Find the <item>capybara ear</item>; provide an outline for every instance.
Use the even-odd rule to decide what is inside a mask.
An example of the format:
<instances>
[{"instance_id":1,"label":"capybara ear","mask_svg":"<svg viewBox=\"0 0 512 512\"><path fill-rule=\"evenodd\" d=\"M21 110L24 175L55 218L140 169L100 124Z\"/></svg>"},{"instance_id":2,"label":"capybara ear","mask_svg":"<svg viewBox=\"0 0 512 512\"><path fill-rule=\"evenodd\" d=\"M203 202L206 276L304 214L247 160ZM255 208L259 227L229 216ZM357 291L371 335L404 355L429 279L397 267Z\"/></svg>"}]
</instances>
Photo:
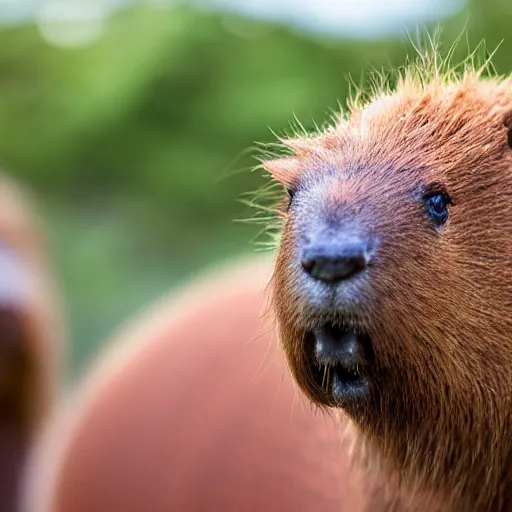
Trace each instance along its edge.
<instances>
[{"instance_id":1,"label":"capybara ear","mask_svg":"<svg viewBox=\"0 0 512 512\"><path fill-rule=\"evenodd\" d=\"M333 127L323 133L310 137L279 138L279 140L282 146L294 153L291 156L262 161L262 166L266 170L279 182L288 187L292 187L296 185L302 168L302 161L308 157L319 158L327 151L334 150L342 144L341 128L345 125L341 121L336 127Z\"/></svg>"},{"instance_id":2,"label":"capybara ear","mask_svg":"<svg viewBox=\"0 0 512 512\"><path fill-rule=\"evenodd\" d=\"M262 165L265 170L270 173L273 178L282 184L287 187L295 186L299 172L300 163L298 158L279 158L262 162Z\"/></svg>"}]
</instances>

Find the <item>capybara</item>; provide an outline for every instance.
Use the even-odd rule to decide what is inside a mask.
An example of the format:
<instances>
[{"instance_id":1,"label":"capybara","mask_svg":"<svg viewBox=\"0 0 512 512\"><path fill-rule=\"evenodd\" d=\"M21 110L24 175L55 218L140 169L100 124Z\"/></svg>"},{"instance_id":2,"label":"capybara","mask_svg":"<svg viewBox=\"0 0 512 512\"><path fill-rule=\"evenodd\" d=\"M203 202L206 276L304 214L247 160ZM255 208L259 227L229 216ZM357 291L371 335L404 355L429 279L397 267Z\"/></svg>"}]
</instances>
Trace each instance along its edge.
<instances>
[{"instance_id":1,"label":"capybara","mask_svg":"<svg viewBox=\"0 0 512 512\"><path fill-rule=\"evenodd\" d=\"M472 66L469 58L459 73L433 52L404 68L390 87L377 88L368 101L354 101L332 126L322 131L281 141L289 153L263 161L263 167L283 186L279 214L281 232L272 283L273 303L280 339L292 375L304 393L320 407L339 409L354 427L357 448L353 452L398 485L406 496L420 496L415 509L455 511L512 511L512 78L495 76L485 67Z\"/></svg>"},{"instance_id":2,"label":"capybara","mask_svg":"<svg viewBox=\"0 0 512 512\"><path fill-rule=\"evenodd\" d=\"M304 406L287 371L265 311L267 303L267 284L272 272L271 260L257 258L227 263L222 269L198 278L122 329L107 350L88 371L49 424L35 452L26 485L25 512L201 512L205 511L234 512L333 512L361 510L363 495L347 489L350 485L346 447L332 418Z\"/></svg>"},{"instance_id":3,"label":"capybara","mask_svg":"<svg viewBox=\"0 0 512 512\"><path fill-rule=\"evenodd\" d=\"M64 324L54 276L51 268L45 230L33 206L34 201L25 189L3 174L0 178L0 509L4 512L18 511L20 481L28 451L45 417L49 412L56 399L63 372L63 356Z\"/></svg>"}]
</instances>

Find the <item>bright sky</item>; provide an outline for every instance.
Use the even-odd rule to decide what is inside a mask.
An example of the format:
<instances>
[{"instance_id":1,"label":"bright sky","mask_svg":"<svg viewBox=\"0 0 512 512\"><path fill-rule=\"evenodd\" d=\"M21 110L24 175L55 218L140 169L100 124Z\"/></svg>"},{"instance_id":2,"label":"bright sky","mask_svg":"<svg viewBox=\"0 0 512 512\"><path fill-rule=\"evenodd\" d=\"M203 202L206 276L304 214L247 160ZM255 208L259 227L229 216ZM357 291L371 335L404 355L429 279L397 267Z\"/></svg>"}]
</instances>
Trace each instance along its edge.
<instances>
[{"instance_id":1,"label":"bright sky","mask_svg":"<svg viewBox=\"0 0 512 512\"><path fill-rule=\"evenodd\" d=\"M51 41L52 26L63 22L69 25L65 37L71 37L70 45L91 42L101 36L103 21L110 12L123 5L141 2L163 6L187 2L203 9L216 7L229 12L233 12L259 19L273 20L313 32L356 37L375 37L414 28L419 24L440 20L456 12L463 7L465 0L0 0L0 22L9 23L30 19L39 21L42 33L48 41L57 44L65 44L65 40Z\"/></svg>"}]
</instances>

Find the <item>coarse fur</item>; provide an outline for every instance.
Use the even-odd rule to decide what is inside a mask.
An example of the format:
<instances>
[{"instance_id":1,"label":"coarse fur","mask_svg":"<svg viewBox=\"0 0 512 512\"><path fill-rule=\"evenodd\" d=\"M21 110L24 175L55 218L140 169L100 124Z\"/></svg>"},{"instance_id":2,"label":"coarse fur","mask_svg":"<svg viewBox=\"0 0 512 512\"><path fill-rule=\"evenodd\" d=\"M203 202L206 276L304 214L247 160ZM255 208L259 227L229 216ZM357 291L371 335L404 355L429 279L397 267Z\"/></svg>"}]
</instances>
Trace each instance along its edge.
<instances>
[{"instance_id":1,"label":"coarse fur","mask_svg":"<svg viewBox=\"0 0 512 512\"><path fill-rule=\"evenodd\" d=\"M370 398L343 410L356 427L359 457L386 474L389 482L396 482L402 496L419 497L419 505L405 504L405 510L512 511L512 78L493 76L485 65L476 66L472 57L456 70L435 51L420 54L419 59L399 72L391 87L377 87L364 103L356 99L331 128L312 135L301 135L281 141L289 155L263 160L263 167L294 196L288 209L286 198L280 205L278 251L273 280L273 303L281 341L291 372L302 391L322 407L333 405L329 394L315 379L305 333L327 321L366 331L372 340L373 362L366 376L370 385ZM363 277L330 296L323 288L306 285L298 255L298 246L319 214L336 224L372 236L379 241L374 260ZM432 183L443 183L453 200L446 225L433 226L422 203L422 192ZM318 305L331 301L329 311Z\"/></svg>"}]
</instances>

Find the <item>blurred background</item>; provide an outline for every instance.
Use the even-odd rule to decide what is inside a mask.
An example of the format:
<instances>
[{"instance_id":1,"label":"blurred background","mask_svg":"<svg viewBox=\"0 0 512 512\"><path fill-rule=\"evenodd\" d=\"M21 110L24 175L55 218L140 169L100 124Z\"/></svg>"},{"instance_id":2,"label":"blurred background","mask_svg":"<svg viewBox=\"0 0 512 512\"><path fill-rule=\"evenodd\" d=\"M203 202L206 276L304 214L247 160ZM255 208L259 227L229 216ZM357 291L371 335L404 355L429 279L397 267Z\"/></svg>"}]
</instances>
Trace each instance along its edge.
<instances>
[{"instance_id":1,"label":"blurred background","mask_svg":"<svg viewBox=\"0 0 512 512\"><path fill-rule=\"evenodd\" d=\"M282 132L296 116L306 127L324 123L348 94L348 78L364 83L365 71L372 67L389 69L403 63L406 53L413 54L408 34L414 36L417 26L443 26L442 40L449 46L466 26L472 47L485 37L491 51L504 39L493 61L501 74L512 69L512 37L508 37L512 12L511 0L205 0L102 1L0 0L0 167L17 177L34 192L48 227L70 320L73 343L73 368L75 372L93 356L103 341L132 315L206 265L235 254L252 252L260 226L234 222L253 213L237 199L262 184L260 174L252 172L255 141L273 141L273 131ZM463 56L467 48L465 38L460 49Z\"/></svg>"}]
</instances>

